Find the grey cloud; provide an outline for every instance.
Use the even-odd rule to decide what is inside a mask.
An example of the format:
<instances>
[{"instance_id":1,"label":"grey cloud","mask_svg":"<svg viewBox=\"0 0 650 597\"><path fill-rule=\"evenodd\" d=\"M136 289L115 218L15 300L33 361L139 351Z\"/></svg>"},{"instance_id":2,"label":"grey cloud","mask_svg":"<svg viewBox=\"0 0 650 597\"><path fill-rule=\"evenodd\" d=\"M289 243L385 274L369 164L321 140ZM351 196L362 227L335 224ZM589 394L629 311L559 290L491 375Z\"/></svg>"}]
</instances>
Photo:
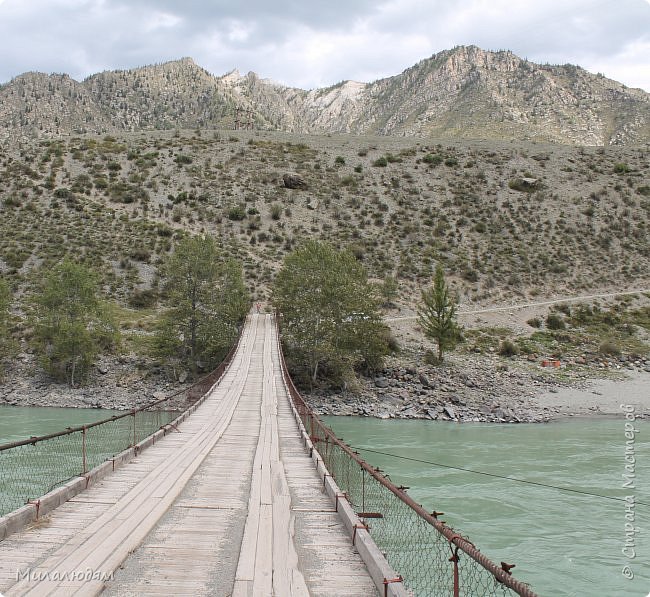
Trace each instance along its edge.
<instances>
[{"instance_id":1,"label":"grey cloud","mask_svg":"<svg viewBox=\"0 0 650 597\"><path fill-rule=\"evenodd\" d=\"M200 30L211 27L220 21L232 19L267 24L263 33L268 38L284 37L291 34L291 28L298 23L317 29L348 26L356 19L374 13L382 3L370 0L336 0L312 2L303 0L255 0L243 2L236 2L225 0L212 1L190 0L185 1L171 0L113 0L111 4L127 7L138 7L181 15Z\"/></svg>"},{"instance_id":2,"label":"grey cloud","mask_svg":"<svg viewBox=\"0 0 650 597\"><path fill-rule=\"evenodd\" d=\"M454 26L459 16L459 8L480 3L467 0L461 5L454 0L438 0L433 3L423 1L415 4L415 12L391 13L386 17L373 20L373 27L380 31L415 31L429 35L433 46L439 47L442 40L444 47L472 44L491 49L521 49L518 53L539 57L556 54L575 54L579 51L606 56L610 55L632 39L650 39L650 4L642 0L585 0L569 3L557 0L547 0L533 3L533 8L524 2L512 3L506 15L492 16L492 11L477 8L459 31Z\"/></svg>"},{"instance_id":3,"label":"grey cloud","mask_svg":"<svg viewBox=\"0 0 650 597\"><path fill-rule=\"evenodd\" d=\"M0 82L27 70L67 72L79 79L103 69L126 68L188 56L218 75L235 67L296 86L311 87L335 83L343 79L372 80L397 73L421 59L455 45L474 44L487 49L511 49L518 55L540 62L612 65L612 56L620 56L628 43L650 41L650 4L643 0L579 0L568 5L560 0L526 3L522 1L506 5L498 0L490 4L476 0L407 0L310 2L294 0L235 2L230 1L120 0L6 0L0 6ZM156 26L151 20L155 15L169 15L169 23L162 16ZM636 62L647 66L648 58L635 57ZM508 9L497 14L499 5Z\"/></svg>"}]
</instances>

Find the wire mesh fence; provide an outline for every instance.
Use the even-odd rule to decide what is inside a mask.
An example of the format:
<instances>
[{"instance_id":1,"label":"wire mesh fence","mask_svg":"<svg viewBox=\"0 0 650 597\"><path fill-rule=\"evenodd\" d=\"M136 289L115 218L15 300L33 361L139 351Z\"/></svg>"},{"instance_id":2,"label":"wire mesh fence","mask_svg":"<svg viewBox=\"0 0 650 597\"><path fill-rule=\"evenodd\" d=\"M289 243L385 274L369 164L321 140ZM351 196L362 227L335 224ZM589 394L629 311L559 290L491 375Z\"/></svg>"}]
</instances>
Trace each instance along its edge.
<instances>
[{"instance_id":1,"label":"wire mesh fence","mask_svg":"<svg viewBox=\"0 0 650 597\"><path fill-rule=\"evenodd\" d=\"M0 446L0 516L23 506L28 500L38 498L75 477L83 475L95 467L138 443L179 416L177 410L142 410L138 409L86 426L71 428L57 434L31 438L22 442L16 442Z\"/></svg>"},{"instance_id":2,"label":"wire mesh fence","mask_svg":"<svg viewBox=\"0 0 650 597\"><path fill-rule=\"evenodd\" d=\"M139 443L154 433L170 424L185 410L197 402L220 378L234 355L238 343L237 339L227 356L215 370L191 386L164 398L158 399L142 407L87 425L68 428L60 432L0 445L0 517L45 494L75 477L82 476L97 466Z\"/></svg>"},{"instance_id":3,"label":"wire mesh fence","mask_svg":"<svg viewBox=\"0 0 650 597\"><path fill-rule=\"evenodd\" d=\"M387 476L371 466L324 425L305 403L290 378L280 349L284 376L292 400L305 429L329 472L392 567L403 579L403 585L413 595L430 597L435 596L473 597L521 595L525 597L535 597L535 593L524 583L515 579L510 572L511 565L502 562L500 566L488 559L466 538L437 518L443 513L426 511L406 494L406 488L395 486Z\"/></svg>"}]
</instances>

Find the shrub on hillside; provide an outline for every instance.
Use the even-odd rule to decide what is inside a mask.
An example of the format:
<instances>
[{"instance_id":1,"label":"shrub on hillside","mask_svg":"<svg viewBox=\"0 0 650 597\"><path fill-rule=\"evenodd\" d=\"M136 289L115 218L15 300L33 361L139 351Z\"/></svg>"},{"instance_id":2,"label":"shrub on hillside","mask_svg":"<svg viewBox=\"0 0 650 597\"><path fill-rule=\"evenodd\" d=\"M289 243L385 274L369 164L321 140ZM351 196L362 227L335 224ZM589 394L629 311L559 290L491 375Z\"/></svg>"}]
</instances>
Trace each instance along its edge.
<instances>
[{"instance_id":1,"label":"shrub on hillside","mask_svg":"<svg viewBox=\"0 0 650 597\"><path fill-rule=\"evenodd\" d=\"M566 326L565 322L562 317L555 313L552 313L547 316L546 321L546 325L549 330L563 330Z\"/></svg>"},{"instance_id":2,"label":"shrub on hillside","mask_svg":"<svg viewBox=\"0 0 650 597\"><path fill-rule=\"evenodd\" d=\"M233 221L239 221L243 220L246 216L246 211L244 206L238 205L237 206L233 206L229 209L227 214L229 219Z\"/></svg>"},{"instance_id":3,"label":"shrub on hillside","mask_svg":"<svg viewBox=\"0 0 650 597\"><path fill-rule=\"evenodd\" d=\"M156 291L149 289L144 289L142 290L135 290L129 298L128 302L130 307L137 309L149 308L155 306L158 297Z\"/></svg>"},{"instance_id":4,"label":"shrub on hillside","mask_svg":"<svg viewBox=\"0 0 650 597\"><path fill-rule=\"evenodd\" d=\"M191 164L193 160L192 159L191 157L183 154L179 154L176 158L175 161L178 165Z\"/></svg>"},{"instance_id":5,"label":"shrub on hillside","mask_svg":"<svg viewBox=\"0 0 650 597\"><path fill-rule=\"evenodd\" d=\"M609 340L604 340L599 347L599 353L603 355L612 356L617 356L621 354L621 350L613 341Z\"/></svg>"},{"instance_id":6,"label":"shrub on hillside","mask_svg":"<svg viewBox=\"0 0 650 597\"><path fill-rule=\"evenodd\" d=\"M498 351L501 356L511 357L515 356L519 353L519 349L512 341L508 339L504 339L501 343L499 347L499 351Z\"/></svg>"},{"instance_id":7,"label":"shrub on hillside","mask_svg":"<svg viewBox=\"0 0 650 597\"><path fill-rule=\"evenodd\" d=\"M515 178L510 180L508 184L509 188L517 191L529 193L535 192L538 188L538 185L527 182L521 178Z\"/></svg>"},{"instance_id":8,"label":"shrub on hillside","mask_svg":"<svg viewBox=\"0 0 650 597\"><path fill-rule=\"evenodd\" d=\"M428 153L422 159L423 162L430 165L435 166L439 165L443 162L444 158L438 154L434 154Z\"/></svg>"}]
</instances>

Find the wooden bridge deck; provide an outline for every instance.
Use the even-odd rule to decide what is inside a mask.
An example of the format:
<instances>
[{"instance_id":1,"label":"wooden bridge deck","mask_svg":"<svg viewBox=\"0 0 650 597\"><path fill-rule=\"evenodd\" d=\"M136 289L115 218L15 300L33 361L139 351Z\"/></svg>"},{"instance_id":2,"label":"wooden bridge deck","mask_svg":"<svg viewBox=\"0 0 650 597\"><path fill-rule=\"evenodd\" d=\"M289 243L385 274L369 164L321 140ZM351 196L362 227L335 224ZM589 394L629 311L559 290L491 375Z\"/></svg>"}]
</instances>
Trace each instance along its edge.
<instances>
[{"instance_id":1,"label":"wooden bridge deck","mask_svg":"<svg viewBox=\"0 0 650 597\"><path fill-rule=\"evenodd\" d=\"M35 525L0 542L0 592L6 595L95 595L103 591L108 595L181 595L266 596L315 595L358 596L376 595L376 589L329 499L322 493L322 483L301 443L282 380L275 328L269 315L250 316L237 353L218 387L183 425L117 471L63 505Z\"/></svg>"}]
</instances>

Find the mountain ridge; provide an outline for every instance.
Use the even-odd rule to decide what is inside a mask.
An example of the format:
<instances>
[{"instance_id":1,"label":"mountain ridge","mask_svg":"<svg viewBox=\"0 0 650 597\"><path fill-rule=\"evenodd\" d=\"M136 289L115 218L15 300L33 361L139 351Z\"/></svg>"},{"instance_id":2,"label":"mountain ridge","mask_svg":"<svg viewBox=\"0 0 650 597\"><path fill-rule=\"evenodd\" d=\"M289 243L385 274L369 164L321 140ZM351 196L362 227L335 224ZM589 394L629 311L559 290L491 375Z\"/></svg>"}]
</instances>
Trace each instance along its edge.
<instances>
[{"instance_id":1,"label":"mountain ridge","mask_svg":"<svg viewBox=\"0 0 650 597\"><path fill-rule=\"evenodd\" d=\"M474 46L459 46L422 60L398 74L368 83L346 80L325 88L303 90L265 79L252 71L242 76L236 68L221 76L213 75L189 57L134 69L109 71L94 74L79 82L65 74L23 73L0 87L0 133L5 139L91 133L100 134L128 131L205 128L234 128L237 110L242 110L255 128L305 134L343 133L465 139L534 140L575 145L621 145L647 143L650 139L650 95L574 65L541 65L520 58L508 50L486 51Z\"/></svg>"}]
</instances>

